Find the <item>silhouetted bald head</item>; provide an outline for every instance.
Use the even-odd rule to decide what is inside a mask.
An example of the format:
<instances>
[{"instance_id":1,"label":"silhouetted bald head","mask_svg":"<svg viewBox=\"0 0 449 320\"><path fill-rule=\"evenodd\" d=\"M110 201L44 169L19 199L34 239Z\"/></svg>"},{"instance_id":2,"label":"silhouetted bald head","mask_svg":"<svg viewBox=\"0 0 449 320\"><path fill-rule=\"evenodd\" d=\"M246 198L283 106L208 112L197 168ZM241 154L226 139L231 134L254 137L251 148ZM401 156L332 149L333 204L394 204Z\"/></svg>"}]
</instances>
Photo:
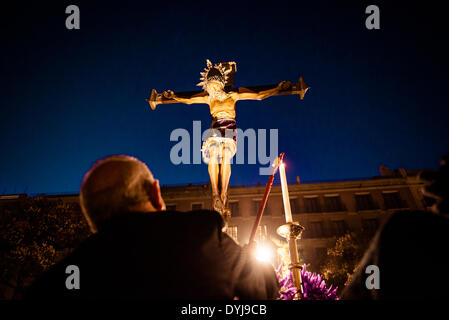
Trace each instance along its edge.
<instances>
[{"instance_id":1,"label":"silhouetted bald head","mask_svg":"<svg viewBox=\"0 0 449 320\"><path fill-rule=\"evenodd\" d=\"M142 162L136 158L124 155L115 155L98 161L93 166L85 175L81 186L80 195L80 202L83 213L92 231L96 232L101 224L115 216L123 214L129 211L150 211L165 210L165 205L160 195L160 190L158 180L155 180L149 168Z\"/></svg>"}]
</instances>

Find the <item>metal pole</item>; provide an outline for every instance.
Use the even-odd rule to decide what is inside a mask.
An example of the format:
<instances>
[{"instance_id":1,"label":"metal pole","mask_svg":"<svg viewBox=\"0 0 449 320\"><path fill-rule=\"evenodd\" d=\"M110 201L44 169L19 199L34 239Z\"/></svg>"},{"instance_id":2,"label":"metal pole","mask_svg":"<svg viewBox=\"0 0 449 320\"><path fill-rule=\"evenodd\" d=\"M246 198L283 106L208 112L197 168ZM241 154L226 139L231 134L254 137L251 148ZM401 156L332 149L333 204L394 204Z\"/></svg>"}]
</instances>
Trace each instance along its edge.
<instances>
[{"instance_id":1,"label":"metal pole","mask_svg":"<svg viewBox=\"0 0 449 320\"><path fill-rule=\"evenodd\" d=\"M278 167L283 158L284 154L285 153L281 153L280 155L273 164L272 171L267 183L263 199L260 207L254 224L252 230L249 240L248 244L249 246L253 245L254 239L263 214L272 185L274 178L274 174L275 174Z\"/></svg>"}]
</instances>

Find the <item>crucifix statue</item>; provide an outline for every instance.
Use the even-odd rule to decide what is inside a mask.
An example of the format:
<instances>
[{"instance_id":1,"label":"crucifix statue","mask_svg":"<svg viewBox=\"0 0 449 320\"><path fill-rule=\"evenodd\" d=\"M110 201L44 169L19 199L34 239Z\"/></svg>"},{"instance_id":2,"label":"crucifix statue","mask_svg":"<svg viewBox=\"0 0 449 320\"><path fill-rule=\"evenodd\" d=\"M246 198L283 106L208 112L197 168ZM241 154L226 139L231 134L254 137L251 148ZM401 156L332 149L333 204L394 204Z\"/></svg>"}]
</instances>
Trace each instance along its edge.
<instances>
[{"instance_id":1,"label":"crucifix statue","mask_svg":"<svg viewBox=\"0 0 449 320\"><path fill-rule=\"evenodd\" d=\"M221 214L226 221L231 213L228 208L228 188L231 172L231 160L237 151L236 138L235 103L240 100L262 100L271 96L291 94L298 94L301 100L309 88L300 76L298 83L293 83L289 81L282 81L276 85L269 85L233 88L236 62L224 62L213 64L206 59L207 66L201 74L201 82L196 85L202 87L202 91L182 92L174 93L171 89L158 94L154 88L147 100L153 110L160 104L176 103L195 104L205 104L209 105L212 120L211 131L214 133L203 142L202 152L204 161L208 164L208 169L212 188L213 208Z\"/></svg>"}]
</instances>

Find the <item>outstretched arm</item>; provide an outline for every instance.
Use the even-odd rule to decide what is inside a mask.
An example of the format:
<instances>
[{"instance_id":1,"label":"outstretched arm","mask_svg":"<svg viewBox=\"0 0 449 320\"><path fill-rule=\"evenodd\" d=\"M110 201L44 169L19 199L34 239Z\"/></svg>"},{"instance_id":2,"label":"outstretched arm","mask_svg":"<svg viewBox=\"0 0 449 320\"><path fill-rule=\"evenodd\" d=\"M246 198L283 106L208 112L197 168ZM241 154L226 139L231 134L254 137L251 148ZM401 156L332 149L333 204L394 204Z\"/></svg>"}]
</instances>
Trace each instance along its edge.
<instances>
[{"instance_id":1,"label":"outstretched arm","mask_svg":"<svg viewBox=\"0 0 449 320\"><path fill-rule=\"evenodd\" d=\"M178 97L172 90L168 90L163 92L163 96L168 99L172 99L177 101L181 103L188 104L203 103L207 104L208 103L207 99L207 95L195 95L188 98L186 98Z\"/></svg>"},{"instance_id":2,"label":"outstretched arm","mask_svg":"<svg viewBox=\"0 0 449 320\"><path fill-rule=\"evenodd\" d=\"M283 81L278 84L278 86L272 89L262 91L258 92L239 92L237 94L237 100L262 100L277 94L280 91L285 90L291 87L291 85L292 85L290 81ZM239 90L240 91L240 87Z\"/></svg>"}]
</instances>

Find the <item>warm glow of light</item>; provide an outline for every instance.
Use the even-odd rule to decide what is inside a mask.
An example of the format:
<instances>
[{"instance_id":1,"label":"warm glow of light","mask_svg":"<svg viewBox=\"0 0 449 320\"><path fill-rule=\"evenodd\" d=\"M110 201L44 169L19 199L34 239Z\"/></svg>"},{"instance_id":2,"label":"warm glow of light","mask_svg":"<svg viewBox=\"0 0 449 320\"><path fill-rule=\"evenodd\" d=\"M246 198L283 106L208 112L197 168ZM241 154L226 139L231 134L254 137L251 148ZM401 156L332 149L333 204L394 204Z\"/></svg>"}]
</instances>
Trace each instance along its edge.
<instances>
[{"instance_id":1,"label":"warm glow of light","mask_svg":"<svg viewBox=\"0 0 449 320\"><path fill-rule=\"evenodd\" d=\"M258 245L256 249L255 255L257 260L264 263L269 263L271 262L273 257L273 253L271 249L267 247L262 245Z\"/></svg>"}]
</instances>

